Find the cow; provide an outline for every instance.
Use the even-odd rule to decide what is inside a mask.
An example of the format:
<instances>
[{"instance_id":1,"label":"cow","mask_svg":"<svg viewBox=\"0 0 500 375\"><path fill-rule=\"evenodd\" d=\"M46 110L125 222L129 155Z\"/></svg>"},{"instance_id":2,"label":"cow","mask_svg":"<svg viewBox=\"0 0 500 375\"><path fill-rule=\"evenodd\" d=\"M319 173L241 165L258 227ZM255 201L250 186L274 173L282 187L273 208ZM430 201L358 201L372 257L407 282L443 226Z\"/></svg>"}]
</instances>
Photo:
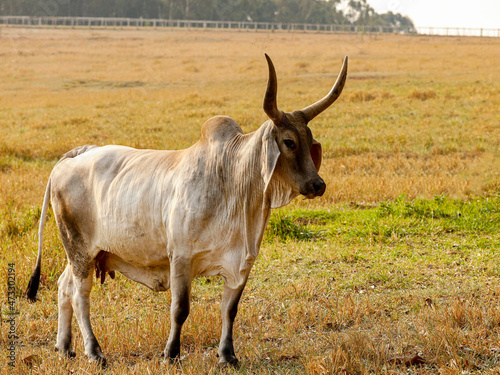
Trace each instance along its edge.
<instances>
[{"instance_id":1,"label":"cow","mask_svg":"<svg viewBox=\"0 0 500 375\"><path fill-rule=\"evenodd\" d=\"M217 116L206 121L202 127L200 140L189 148L182 150L142 150L118 145L78 147L66 153L57 163L50 174L44 197L39 228L39 240L37 262L26 291L27 300L35 302L40 280L43 234L48 206L50 201L68 262L58 281L58 327L56 349L61 355L72 357L76 354L71 348L72 332L71 323L74 312L83 337L85 353L91 360L106 365L106 360L91 327L89 297L93 284L93 274L103 282L107 274L113 279L116 271L156 292L171 289L171 327L164 353L165 359L179 359L181 328L189 314L191 282L195 276L220 276L225 280L221 307L222 330L218 352L220 364L238 364L233 345L233 326L240 298L259 250L272 209L287 205L294 197L301 195L310 199L324 195L326 184L318 174L322 158L321 144L313 138L308 123L333 103L341 93L347 77L347 55L334 86L324 98L302 110L286 113L277 107L277 76L272 61L266 53L269 75L263 108L269 119L254 132L245 134L237 123L229 117Z\"/></svg>"}]
</instances>

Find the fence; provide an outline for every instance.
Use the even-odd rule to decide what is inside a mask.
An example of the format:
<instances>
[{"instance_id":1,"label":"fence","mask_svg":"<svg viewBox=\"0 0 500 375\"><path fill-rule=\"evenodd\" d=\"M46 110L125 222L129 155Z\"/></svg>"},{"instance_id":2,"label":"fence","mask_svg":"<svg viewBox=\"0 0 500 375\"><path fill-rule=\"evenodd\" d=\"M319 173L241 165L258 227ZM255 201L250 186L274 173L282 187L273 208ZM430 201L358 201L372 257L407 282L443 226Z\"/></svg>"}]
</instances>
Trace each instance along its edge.
<instances>
[{"instance_id":1,"label":"fence","mask_svg":"<svg viewBox=\"0 0 500 375\"><path fill-rule=\"evenodd\" d=\"M424 35L431 35L454 36L466 36L489 37L500 37L500 29L478 28L439 27L417 27L417 33Z\"/></svg>"},{"instance_id":2,"label":"fence","mask_svg":"<svg viewBox=\"0 0 500 375\"><path fill-rule=\"evenodd\" d=\"M418 34L432 35L500 37L500 29L440 28L431 27L425 28L374 26L323 24L289 23L253 22L190 20L149 19L90 17L52 17L44 16L40 17L22 16L0 16L0 25L9 26L36 27L60 27L83 28L113 28L117 29L132 28L158 29L164 28L211 29L221 29L245 31L277 31L300 32L345 33L366 33L370 34L379 33Z\"/></svg>"}]
</instances>

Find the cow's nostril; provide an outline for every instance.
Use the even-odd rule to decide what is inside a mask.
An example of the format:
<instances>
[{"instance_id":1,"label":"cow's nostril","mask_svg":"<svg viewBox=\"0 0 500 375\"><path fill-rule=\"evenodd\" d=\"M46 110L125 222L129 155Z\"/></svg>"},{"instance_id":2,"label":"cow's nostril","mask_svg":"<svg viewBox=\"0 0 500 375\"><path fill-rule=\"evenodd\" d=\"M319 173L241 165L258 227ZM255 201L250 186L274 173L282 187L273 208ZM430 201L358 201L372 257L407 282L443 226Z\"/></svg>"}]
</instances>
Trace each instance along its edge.
<instances>
[{"instance_id":1,"label":"cow's nostril","mask_svg":"<svg viewBox=\"0 0 500 375\"><path fill-rule=\"evenodd\" d=\"M326 183L325 185L324 181L320 180L321 181L316 181L313 183L313 187L315 194L321 196L324 192L326 188Z\"/></svg>"}]
</instances>

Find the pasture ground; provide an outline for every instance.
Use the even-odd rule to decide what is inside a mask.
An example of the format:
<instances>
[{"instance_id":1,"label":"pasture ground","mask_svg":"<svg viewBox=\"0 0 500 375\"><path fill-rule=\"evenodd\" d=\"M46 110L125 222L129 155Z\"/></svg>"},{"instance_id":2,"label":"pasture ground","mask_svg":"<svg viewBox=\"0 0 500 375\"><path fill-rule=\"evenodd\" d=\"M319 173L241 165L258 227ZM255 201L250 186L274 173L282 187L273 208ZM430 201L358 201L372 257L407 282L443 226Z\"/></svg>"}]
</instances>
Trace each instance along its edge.
<instances>
[{"instance_id":1,"label":"pasture ground","mask_svg":"<svg viewBox=\"0 0 500 375\"><path fill-rule=\"evenodd\" d=\"M315 137L323 143L324 157L321 173L328 185L325 197L311 201L296 199L287 208L274 212L259 256L241 302L235 330L235 345L242 364L239 369L218 369L216 356L220 327L220 278L197 278L193 286L192 310L182 334L184 359L178 364L164 364L161 357L169 329L169 292L156 294L118 274L116 279L94 287L91 306L94 331L109 361L109 369L99 370L86 361L76 320L74 327L75 360L60 359L53 349L57 327L57 280L66 262L52 215L47 222L39 303L31 305L21 298L16 299L16 368L7 367L9 323L6 281L1 283L1 373L82 374L228 373L297 374L431 373L450 374L500 372L500 290L499 286L500 213L500 39L270 33L31 29L3 28L0 36L0 233L1 237L0 270L2 280L8 280L8 264L14 263L17 296L22 295L35 262L37 224L45 185L51 169L63 152L82 144L121 144L143 148L178 149L188 147L198 139L201 124L212 115L228 114L249 133L267 119L261 108L267 77L264 51L273 58L279 77L278 106L287 111L301 108L321 98L332 87L344 55L349 55L349 77L341 99L310 124Z\"/></svg>"}]
</instances>

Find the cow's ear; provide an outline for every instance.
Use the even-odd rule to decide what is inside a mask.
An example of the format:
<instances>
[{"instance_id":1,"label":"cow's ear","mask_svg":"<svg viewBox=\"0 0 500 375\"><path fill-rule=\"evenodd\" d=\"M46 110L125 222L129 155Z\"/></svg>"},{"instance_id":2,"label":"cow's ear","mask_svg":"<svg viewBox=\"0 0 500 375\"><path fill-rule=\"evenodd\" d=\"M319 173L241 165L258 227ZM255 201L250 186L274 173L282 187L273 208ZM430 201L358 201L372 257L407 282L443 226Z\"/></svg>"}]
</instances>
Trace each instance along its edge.
<instances>
[{"instance_id":1,"label":"cow's ear","mask_svg":"<svg viewBox=\"0 0 500 375\"><path fill-rule=\"evenodd\" d=\"M279 157L280 153L276 138L275 126L273 126L268 130L266 131L263 137L262 149L261 160L261 171L264 182L264 193L265 193L269 184L275 169L277 161Z\"/></svg>"},{"instance_id":2,"label":"cow's ear","mask_svg":"<svg viewBox=\"0 0 500 375\"><path fill-rule=\"evenodd\" d=\"M310 151L311 157L315 166L316 171L319 172L322 160L322 150L321 143L313 139L313 142L311 146Z\"/></svg>"}]
</instances>

